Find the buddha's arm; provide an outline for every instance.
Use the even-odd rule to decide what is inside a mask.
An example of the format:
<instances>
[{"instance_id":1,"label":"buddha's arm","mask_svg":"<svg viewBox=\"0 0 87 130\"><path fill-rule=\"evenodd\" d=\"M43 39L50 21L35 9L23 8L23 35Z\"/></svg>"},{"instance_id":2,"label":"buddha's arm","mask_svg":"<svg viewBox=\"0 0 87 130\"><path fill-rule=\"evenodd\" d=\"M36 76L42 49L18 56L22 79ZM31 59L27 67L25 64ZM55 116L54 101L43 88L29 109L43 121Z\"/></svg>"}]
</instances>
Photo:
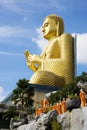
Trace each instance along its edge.
<instances>
[{"instance_id":1,"label":"buddha's arm","mask_svg":"<svg viewBox=\"0 0 87 130\"><path fill-rule=\"evenodd\" d=\"M29 55L28 60L30 60L32 63L37 64L39 65L37 66L40 66L42 62L42 57L38 55L34 55L36 54L32 55Z\"/></svg>"},{"instance_id":2,"label":"buddha's arm","mask_svg":"<svg viewBox=\"0 0 87 130\"><path fill-rule=\"evenodd\" d=\"M29 68L34 71L37 71L40 67L41 69L41 65L43 60L42 56L36 55L31 55L28 51L24 51L26 52L24 53L26 57L26 63Z\"/></svg>"},{"instance_id":3,"label":"buddha's arm","mask_svg":"<svg viewBox=\"0 0 87 130\"><path fill-rule=\"evenodd\" d=\"M32 61L31 57L34 57L27 51L24 52L24 53L26 57L26 63L29 68L33 71L37 71L37 70L39 66L40 65L36 65L37 63L33 61Z\"/></svg>"},{"instance_id":4,"label":"buddha's arm","mask_svg":"<svg viewBox=\"0 0 87 130\"><path fill-rule=\"evenodd\" d=\"M37 71L38 67L34 65L36 64L32 63L31 63L27 60L26 59L26 63L28 67L29 68L33 71L35 71L33 72Z\"/></svg>"}]
</instances>

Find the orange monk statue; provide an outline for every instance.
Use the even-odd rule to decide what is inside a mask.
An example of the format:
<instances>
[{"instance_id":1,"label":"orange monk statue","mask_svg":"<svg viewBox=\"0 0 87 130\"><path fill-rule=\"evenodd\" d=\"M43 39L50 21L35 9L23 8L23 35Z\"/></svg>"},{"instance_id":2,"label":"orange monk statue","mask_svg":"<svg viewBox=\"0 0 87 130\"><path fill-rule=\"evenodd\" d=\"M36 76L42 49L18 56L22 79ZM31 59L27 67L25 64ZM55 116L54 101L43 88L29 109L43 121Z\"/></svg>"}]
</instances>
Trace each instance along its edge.
<instances>
[{"instance_id":1,"label":"orange monk statue","mask_svg":"<svg viewBox=\"0 0 87 130\"><path fill-rule=\"evenodd\" d=\"M81 101L81 107L84 107L86 103L85 94L85 93L81 88L79 96Z\"/></svg>"},{"instance_id":2,"label":"orange monk statue","mask_svg":"<svg viewBox=\"0 0 87 130\"><path fill-rule=\"evenodd\" d=\"M48 100L45 98L41 101L42 108L47 108L49 104Z\"/></svg>"},{"instance_id":3,"label":"orange monk statue","mask_svg":"<svg viewBox=\"0 0 87 130\"><path fill-rule=\"evenodd\" d=\"M64 97L63 100L61 103L62 113L65 113L66 111L66 102Z\"/></svg>"},{"instance_id":4,"label":"orange monk statue","mask_svg":"<svg viewBox=\"0 0 87 130\"><path fill-rule=\"evenodd\" d=\"M61 102L59 102L58 104L57 102L56 108L57 112L59 113L57 114L62 114L62 109Z\"/></svg>"}]
</instances>

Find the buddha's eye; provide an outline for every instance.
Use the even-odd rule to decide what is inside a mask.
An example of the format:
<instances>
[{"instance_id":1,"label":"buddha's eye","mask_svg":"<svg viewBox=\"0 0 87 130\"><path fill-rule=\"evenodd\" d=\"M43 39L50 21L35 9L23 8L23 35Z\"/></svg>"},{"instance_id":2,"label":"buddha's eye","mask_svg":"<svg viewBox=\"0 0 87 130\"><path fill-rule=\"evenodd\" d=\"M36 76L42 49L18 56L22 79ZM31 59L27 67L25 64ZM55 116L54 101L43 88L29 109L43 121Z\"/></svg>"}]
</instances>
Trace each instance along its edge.
<instances>
[{"instance_id":1,"label":"buddha's eye","mask_svg":"<svg viewBox=\"0 0 87 130\"><path fill-rule=\"evenodd\" d=\"M46 28L49 24L50 23L45 23L44 25Z\"/></svg>"},{"instance_id":2,"label":"buddha's eye","mask_svg":"<svg viewBox=\"0 0 87 130\"><path fill-rule=\"evenodd\" d=\"M45 29L43 28L48 27L49 23L47 22L43 24L42 29Z\"/></svg>"}]
</instances>

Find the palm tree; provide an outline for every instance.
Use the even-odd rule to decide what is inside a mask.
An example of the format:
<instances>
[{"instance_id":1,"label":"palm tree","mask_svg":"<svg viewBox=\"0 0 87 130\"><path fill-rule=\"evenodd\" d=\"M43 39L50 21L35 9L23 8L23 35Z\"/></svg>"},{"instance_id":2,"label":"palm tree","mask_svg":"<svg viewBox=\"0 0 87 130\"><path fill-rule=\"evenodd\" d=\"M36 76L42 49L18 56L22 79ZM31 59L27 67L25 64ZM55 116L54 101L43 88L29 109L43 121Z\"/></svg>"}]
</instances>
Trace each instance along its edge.
<instances>
[{"instance_id":1,"label":"palm tree","mask_svg":"<svg viewBox=\"0 0 87 130\"><path fill-rule=\"evenodd\" d=\"M25 79L21 79L15 84L17 84L17 88L13 90L13 95L11 99L11 101L13 101L16 106L20 107L21 110L25 110L27 108L28 109L33 106L34 99L33 101L32 97L34 96L34 88L32 87L31 86L28 82L30 82L24 78Z\"/></svg>"}]
</instances>

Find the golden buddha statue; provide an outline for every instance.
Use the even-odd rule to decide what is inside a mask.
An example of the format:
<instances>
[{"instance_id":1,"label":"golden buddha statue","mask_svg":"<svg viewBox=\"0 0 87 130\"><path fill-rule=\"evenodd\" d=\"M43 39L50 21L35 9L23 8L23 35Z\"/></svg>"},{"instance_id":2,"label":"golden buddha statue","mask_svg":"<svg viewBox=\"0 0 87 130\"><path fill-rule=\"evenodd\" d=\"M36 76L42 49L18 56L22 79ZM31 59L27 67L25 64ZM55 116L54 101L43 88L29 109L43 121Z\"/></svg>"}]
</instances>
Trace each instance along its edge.
<instances>
[{"instance_id":1,"label":"golden buddha statue","mask_svg":"<svg viewBox=\"0 0 87 130\"><path fill-rule=\"evenodd\" d=\"M73 43L72 36L69 34L64 33L64 26L62 18L54 14L50 14L52 15L49 15L44 19L42 27L43 37L48 40L48 44L44 50L42 51L41 55L32 55L27 51L25 51L26 61L28 67L34 71L34 73L30 79L29 83L42 85L51 86L59 87L63 87L67 84L73 81L74 74L73 57Z\"/></svg>"}]
</instances>

